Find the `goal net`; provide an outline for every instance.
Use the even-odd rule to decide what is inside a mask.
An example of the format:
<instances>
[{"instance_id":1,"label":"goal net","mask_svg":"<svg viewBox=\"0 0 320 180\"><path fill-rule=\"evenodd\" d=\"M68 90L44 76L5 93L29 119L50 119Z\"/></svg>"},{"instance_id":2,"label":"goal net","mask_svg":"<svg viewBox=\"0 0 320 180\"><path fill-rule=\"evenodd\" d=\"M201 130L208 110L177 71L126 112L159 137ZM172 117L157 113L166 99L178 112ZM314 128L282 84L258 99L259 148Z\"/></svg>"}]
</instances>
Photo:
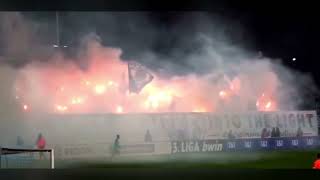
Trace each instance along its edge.
<instances>
[{"instance_id":1,"label":"goal net","mask_svg":"<svg viewBox=\"0 0 320 180\"><path fill-rule=\"evenodd\" d=\"M54 150L52 149L25 149L5 148L1 148L0 146L0 168L46 168L44 169L49 168L54 169Z\"/></svg>"}]
</instances>

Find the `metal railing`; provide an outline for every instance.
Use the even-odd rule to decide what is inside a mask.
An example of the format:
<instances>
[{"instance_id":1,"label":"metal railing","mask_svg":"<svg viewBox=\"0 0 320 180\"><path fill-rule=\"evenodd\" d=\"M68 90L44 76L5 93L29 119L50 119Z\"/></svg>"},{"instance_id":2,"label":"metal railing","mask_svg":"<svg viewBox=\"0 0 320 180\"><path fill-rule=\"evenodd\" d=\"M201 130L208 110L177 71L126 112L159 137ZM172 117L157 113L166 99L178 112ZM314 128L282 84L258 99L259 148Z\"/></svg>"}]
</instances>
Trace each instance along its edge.
<instances>
[{"instance_id":1,"label":"metal railing","mask_svg":"<svg viewBox=\"0 0 320 180\"><path fill-rule=\"evenodd\" d=\"M2 157L7 155L11 155L24 153L28 153L41 152L39 153L45 152L49 152L50 154L50 165L51 169L54 169L55 165L54 158L54 150L52 149L24 149L8 148L4 148L0 147L0 168L2 168Z\"/></svg>"}]
</instances>

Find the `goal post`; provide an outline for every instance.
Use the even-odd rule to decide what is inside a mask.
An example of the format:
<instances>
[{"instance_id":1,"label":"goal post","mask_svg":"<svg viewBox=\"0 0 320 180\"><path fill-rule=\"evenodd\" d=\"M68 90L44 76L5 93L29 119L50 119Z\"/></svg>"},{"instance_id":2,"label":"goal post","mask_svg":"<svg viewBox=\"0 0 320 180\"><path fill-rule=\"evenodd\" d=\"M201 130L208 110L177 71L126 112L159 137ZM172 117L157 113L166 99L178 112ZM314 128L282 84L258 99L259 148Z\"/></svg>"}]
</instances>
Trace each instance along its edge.
<instances>
[{"instance_id":1,"label":"goal post","mask_svg":"<svg viewBox=\"0 0 320 180\"><path fill-rule=\"evenodd\" d=\"M35 149L11 148L6 148L0 147L0 168L3 168L2 162L4 158L7 161L7 159L5 157L8 155L15 155L29 153L48 153L50 154L49 158L50 164L50 168L53 169L55 168L54 153L54 149ZM5 163L8 164L7 162Z\"/></svg>"}]
</instances>

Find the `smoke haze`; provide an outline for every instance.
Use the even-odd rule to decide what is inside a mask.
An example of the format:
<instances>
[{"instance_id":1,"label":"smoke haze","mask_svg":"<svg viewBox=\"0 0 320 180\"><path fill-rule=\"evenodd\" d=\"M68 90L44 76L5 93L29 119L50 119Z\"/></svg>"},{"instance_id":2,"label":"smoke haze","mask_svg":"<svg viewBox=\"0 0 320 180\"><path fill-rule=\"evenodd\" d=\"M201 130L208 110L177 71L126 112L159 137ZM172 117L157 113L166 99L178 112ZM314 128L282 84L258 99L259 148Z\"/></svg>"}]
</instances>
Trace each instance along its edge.
<instances>
[{"instance_id":1,"label":"smoke haze","mask_svg":"<svg viewBox=\"0 0 320 180\"><path fill-rule=\"evenodd\" d=\"M277 61L267 57L259 56L249 33L233 20L227 19L217 16L209 18L206 13L194 12L180 14L176 13L178 17L171 27L150 20L146 13L127 12L111 13L96 12L92 13L78 12L64 12L61 19L61 47L65 44L67 48L54 49L55 39L55 15L48 19L44 18L37 20L27 13L23 14L18 12L1 12L0 17L1 52L0 63L1 92L0 96L1 122L1 144L12 144L15 140L16 136L23 133L24 122L22 120L25 114L34 115L45 113L69 113L73 114L157 112L244 112L250 110L270 111L283 110L296 110L304 97L317 89L311 77L289 69ZM145 65L156 78L144 88L140 94L128 94L127 60L133 60ZM77 131L80 127L76 123L71 126ZM36 129L29 138L36 136Z\"/></svg>"}]
</instances>

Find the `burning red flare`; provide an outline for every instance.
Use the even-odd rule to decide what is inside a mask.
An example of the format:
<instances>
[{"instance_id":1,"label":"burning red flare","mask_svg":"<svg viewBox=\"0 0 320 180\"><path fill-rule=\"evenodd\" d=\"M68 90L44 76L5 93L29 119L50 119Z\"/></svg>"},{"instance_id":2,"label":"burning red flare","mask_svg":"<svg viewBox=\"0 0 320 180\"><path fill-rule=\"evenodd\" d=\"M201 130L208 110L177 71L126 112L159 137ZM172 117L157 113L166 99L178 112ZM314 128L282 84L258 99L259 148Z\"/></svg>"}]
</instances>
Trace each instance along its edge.
<instances>
[{"instance_id":1,"label":"burning red flare","mask_svg":"<svg viewBox=\"0 0 320 180\"><path fill-rule=\"evenodd\" d=\"M94 88L96 94L101 94L105 93L106 89L105 85L101 84L99 84L95 86L95 90Z\"/></svg>"},{"instance_id":2,"label":"burning red flare","mask_svg":"<svg viewBox=\"0 0 320 180\"><path fill-rule=\"evenodd\" d=\"M257 109L260 111L275 111L277 109L276 104L276 102L269 96L264 93L258 98L258 99L256 103Z\"/></svg>"},{"instance_id":3,"label":"burning red flare","mask_svg":"<svg viewBox=\"0 0 320 180\"><path fill-rule=\"evenodd\" d=\"M158 112L211 112L215 110L214 107L219 107L219 101L221 100L228 104L235 96L239 96L242 85L239 77L232 79L226 78L229 86L221 88L202 77L193 76L179 77L164 80L159 78L153 73L154 77L153 81L144 87L139 94L135 94L129 93L128 86L128 69L127 64L120 59L121 51L117 49L105 48L95 44L88 51L88 62L90 62L86 71L80 70L75 64L57 60L56 64L44 64L34 63L30 64L21 70L16 82L16 87L15 95L20 102L27 102L35 110L48 108L44 110L48 112L71 113L101 113ZM262 100L259 98L257 102L258 109L263 111L276 110L276 104L275 100L271 98ZM28 110L28 105L23 108ZM58 65L61 61L63 66Z\"/></svg>"},{"instance_id":4,"label":"burning red flare","mask_svg":"<svg viewBox=\"0 0 320 180\"><path fill-rule=\"evenodd\" d=\"M28 109L28 105L23 105L24 112L25 111L29 110Z\"/></svg>"}]
</instances>

